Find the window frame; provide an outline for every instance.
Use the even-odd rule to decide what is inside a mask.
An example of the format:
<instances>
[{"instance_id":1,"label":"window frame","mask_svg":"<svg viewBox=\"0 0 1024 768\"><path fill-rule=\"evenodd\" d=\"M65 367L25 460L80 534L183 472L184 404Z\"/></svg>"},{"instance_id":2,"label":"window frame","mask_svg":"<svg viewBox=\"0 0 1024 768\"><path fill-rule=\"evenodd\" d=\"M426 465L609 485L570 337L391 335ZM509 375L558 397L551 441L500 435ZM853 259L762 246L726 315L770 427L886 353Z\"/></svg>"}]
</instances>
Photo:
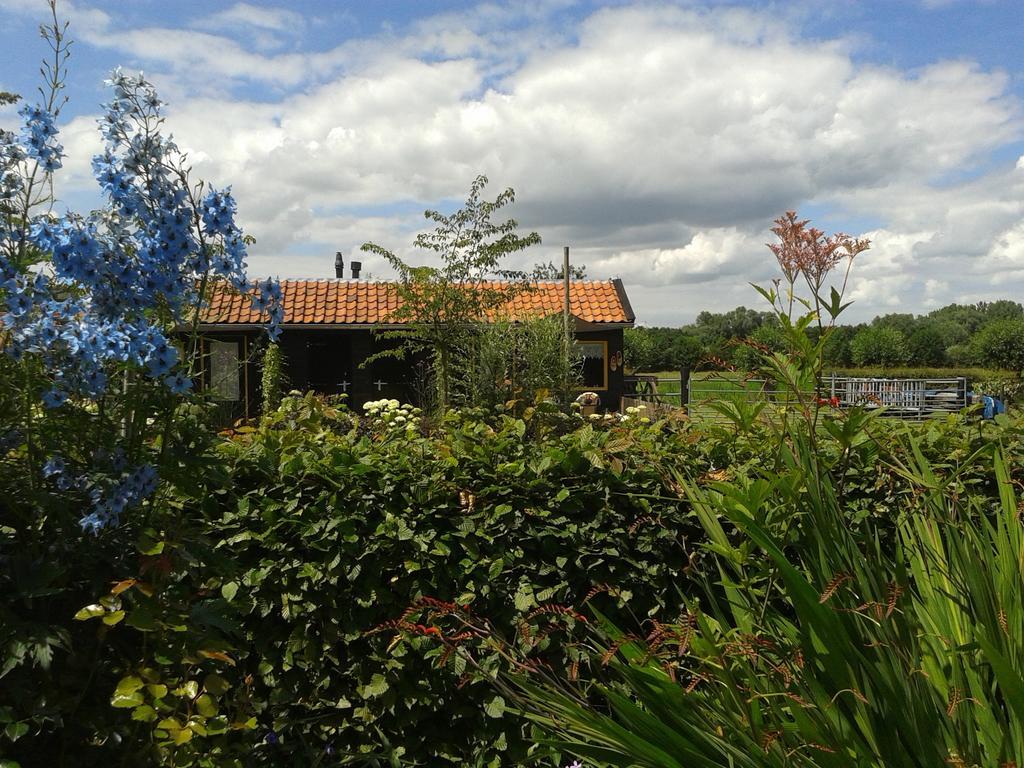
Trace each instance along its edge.
<instances>
[{"instance_id":1,"label":"window frame","mask_svg":"<svg viewBox=\"0 0 1024 768\"><path fill-rule=\"evenodd\" d=\"M603 363L602 372L602 386L591 386L584 384L579 388L579 391L593 391L597 392L608 391L609 387L609 343L607 339L580 339L578 338L574 340L576 346L589 345L601 345L602 349L602 358Z\"/></svg>"},{"instance_id":2,"label":"window frame","mask_svg":"<svg viewBox=\"0 0 1024 768\"><path fill-rule=\"evenodd\" d=\"M207 337L204 341L204 388L214 402L225 405L237 406L244 404L247 410L247 384L248 374L245 358L247 351L246 337L242 336L231 336L229 337ZM214 384L213 357L213 347L214 343L234 345L236 354L235 362L237 381L237 397L233 399L217 399Z\"/></svg>"}]
</instances>

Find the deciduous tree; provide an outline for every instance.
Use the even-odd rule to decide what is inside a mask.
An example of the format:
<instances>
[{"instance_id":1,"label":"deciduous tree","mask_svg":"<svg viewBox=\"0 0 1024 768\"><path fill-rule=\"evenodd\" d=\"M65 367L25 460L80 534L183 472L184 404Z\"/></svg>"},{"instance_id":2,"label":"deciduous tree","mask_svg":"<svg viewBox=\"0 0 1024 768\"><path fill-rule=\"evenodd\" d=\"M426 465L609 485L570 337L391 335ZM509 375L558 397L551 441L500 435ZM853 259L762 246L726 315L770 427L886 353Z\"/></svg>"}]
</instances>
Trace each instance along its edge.
<instances>
[{"instance_id":1,"label":"deciduous tree","mask_svg":"<svg viewBox=\"0 0 1024 768\"><path fill-rule=\"evenodd\" d=\"M398 273L400 305L390 319L404 328L379 332L378 337L400 341L398 346L380 354L403 356L425 353L430 357L438 406L443 410L452 405L454 369L469 348L480 324L491 318L519 290L529 290L522 275L499 271L503 258L540 242L540 236L535 232L520 236L515 219L496 222L492 219L503 207L514 202L514 191L509 187L490 202L481 196L489 179L482 175L474 179L464 206L449 216L431 209L425 212L425 218L435 224L434 230L418 235L413 246L429 255L438 265L414 266L382 246L372 243L363 244L362 250L384 258ZM495 283L495 277L520 277L518 282Z\"/></svg>"}]
</instances>

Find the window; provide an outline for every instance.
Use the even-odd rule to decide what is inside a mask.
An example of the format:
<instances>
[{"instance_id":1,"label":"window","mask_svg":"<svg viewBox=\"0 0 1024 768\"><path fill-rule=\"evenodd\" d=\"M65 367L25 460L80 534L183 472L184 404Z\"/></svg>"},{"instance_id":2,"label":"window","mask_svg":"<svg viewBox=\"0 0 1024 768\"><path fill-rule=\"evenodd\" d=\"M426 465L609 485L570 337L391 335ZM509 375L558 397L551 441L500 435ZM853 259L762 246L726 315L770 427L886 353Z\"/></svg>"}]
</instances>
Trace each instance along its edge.
<instances>
[{"instance_id":1,"label":"window","mask_svg":"<svg viewBox=\"0 0 1024 768\"><path fill-rule=\"evenodd\" d=\"M215 400L223 402L237 402L240 398L239 342L233 341L208 340L208 349L209 390Z\"/></svg>"},{"instance_id":2,"label":"window","mask_svg":"<svg viewBox=\"0 0 1024 768\"><path fill-rule=\"evenodd\" d=\"M608 346L607 341L576 341L577 348L583 360L582 369L583 387L589 390L604 390L608 388L607 371L607 352Z\"/></svg>"}]
</instances>

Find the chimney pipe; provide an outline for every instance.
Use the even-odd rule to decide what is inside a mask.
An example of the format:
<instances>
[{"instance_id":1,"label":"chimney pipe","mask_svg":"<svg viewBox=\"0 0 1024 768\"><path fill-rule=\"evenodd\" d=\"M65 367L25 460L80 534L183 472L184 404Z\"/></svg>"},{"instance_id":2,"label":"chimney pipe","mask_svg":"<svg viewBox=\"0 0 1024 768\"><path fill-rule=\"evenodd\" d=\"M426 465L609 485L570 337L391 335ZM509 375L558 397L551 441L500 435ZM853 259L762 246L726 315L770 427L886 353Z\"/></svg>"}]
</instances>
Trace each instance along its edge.
<instances>
[{"instance_id":1,"label":"chimney pipe","mask_svg":"<svg viewBox=\"0 0 1024 768\"><path fill-rule=\"evenodd\" d=\"M352 261L350 264L353 279L359 279L361 268L361 261Z\"/></svg>"},{"instance_id":2,"label":"chimney pipe","mask_svg":"<svg viewBox=\"0 0 1024 768\"><path fill-rule=\"evenodd\" d=\"M335 261L335 270L336 278L344 278L344 263L343 256L341 251L337 251Z\"/></svg>"}]
</instances>

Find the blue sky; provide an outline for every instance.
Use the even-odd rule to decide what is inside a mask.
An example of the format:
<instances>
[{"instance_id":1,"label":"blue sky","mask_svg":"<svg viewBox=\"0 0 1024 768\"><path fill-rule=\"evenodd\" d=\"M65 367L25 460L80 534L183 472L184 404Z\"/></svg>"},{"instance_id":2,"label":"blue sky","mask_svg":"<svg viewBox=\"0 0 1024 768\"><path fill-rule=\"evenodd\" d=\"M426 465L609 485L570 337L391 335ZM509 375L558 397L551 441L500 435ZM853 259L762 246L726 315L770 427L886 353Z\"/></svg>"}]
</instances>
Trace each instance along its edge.
<instances>
[{"instance_id":1,"label":"blue sky","mask_svg":"<svg viewBox=\"0 0 1024 768\"><path fill-rule=\"evenodd\" d=\"M1024 297L1024 8L1019 0L807 0L803 2L583 2L548 0L499 5L464 1L232 2L78 0L58 4L76 41L62 126L69 158L57 190L71 208L98 205L88 166L99 140L94 129L106 73L116 66L146 71L168 103L168 126L191 155L197 176L235 188L242 224L257 240L250 259L254 274L330 277L335 249L351 254L369 239L417 260L409 247L426 207L452 207L478 172L488 173L492 189L516 187L515 216L545 242L510 267L556 258L566 243L593 277L622 276L643 323L686 323L700 311L758 304L747 282L765 282L774 275L766 243L772 218L793 207L821 226L871 237L874 246L854 269L852 319L893 311L921 312L951 302ZM47 13L44 0L0 0L0 88L30 95L44 46L35 31ZM366 256L365 269L384 279L387 269ZM16 120L11 109L0 111L0 125Z\"/></svg>"}]
</instances>

